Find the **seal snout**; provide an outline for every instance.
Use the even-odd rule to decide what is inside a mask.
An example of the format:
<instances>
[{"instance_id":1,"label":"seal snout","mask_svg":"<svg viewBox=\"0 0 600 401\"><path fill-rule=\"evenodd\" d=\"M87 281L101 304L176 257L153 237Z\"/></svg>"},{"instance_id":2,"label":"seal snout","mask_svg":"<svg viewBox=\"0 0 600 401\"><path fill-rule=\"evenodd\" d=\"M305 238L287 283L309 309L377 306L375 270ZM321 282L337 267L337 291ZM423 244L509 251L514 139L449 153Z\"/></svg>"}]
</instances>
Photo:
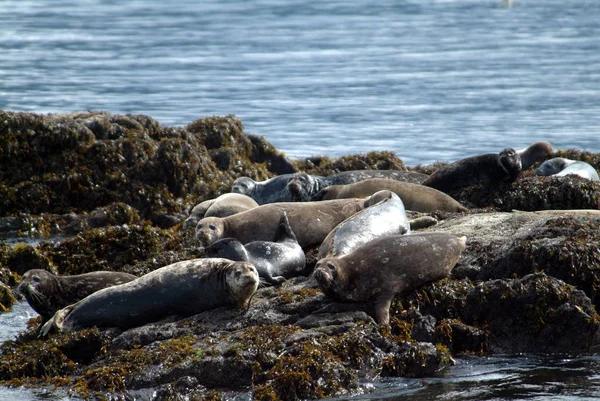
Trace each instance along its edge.
<instances>
[{"instance_id":1,"label":"seal snout","mask_svg":"<svg viewBox=\"0 0 600 401\"><path fill-rule=\"evenodd\" d=\"M337 270L334 264L326 261L319 261L316 266L313 275L322 290L331 288L337 276Z\"/></svg>"}]
</instances>

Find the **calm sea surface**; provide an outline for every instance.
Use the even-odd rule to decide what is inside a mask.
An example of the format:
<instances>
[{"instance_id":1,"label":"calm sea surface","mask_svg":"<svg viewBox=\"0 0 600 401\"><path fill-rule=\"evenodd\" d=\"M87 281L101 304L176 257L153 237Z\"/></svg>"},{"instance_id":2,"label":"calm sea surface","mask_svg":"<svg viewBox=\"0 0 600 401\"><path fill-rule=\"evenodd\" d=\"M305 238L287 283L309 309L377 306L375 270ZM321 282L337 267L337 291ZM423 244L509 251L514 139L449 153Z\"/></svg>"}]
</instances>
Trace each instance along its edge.
<instances>
[{"instance_id":1,"label":"calm sea surface","mask_svg":"<svg viewBox=\"0 0 600 401\"><path fill-rule=\"evenodd\" d=\"M558 148L578 148L600 153L600 0L514 0L510 8L501 0L432 0L332 1L266 0L100 1L3 0L0 5L0 109L49 113L65 113L91 109L122 113L144 113L167 125L184 125L204 116L234 114L242 120L248 132L263 135L288 156L299 157L320 154L335 156L373 150L393 150L409 165L440 160L452 160L479 153L496 152L505 147L521 148L537 140L547 140Z\"/></svg>"},{"instance_id":2,"label":"calm sea surface","mask_svg":"<svg viewBox=\"0 0 600 401\"><path fill-rule=\"evenodd\" d=\"M522 148L537 140L547 140L557 148L577 148L600 153L600 0L514 0L510 8L502 0L306 1L290 0L198 1L4 0L0 2L0 109L41 113L63 113L92 110L150 115L164 125L182 126L205 116L235 114L243 121L247 132L262 135L292 158L323 154L334 156L378 150L393 150L409 165L462 158L471 155L498 151L505 147ZM438 400L584 400L600 398L600 357L557 358L522 356L466 359L432 379L378 381L367 399ZM10 314L0 315L0 341L14 337L33 313L26 304L18 304ZM0 399L26 401L56 398L45 393L0 389Z\"/></svg>"}]
</instances>

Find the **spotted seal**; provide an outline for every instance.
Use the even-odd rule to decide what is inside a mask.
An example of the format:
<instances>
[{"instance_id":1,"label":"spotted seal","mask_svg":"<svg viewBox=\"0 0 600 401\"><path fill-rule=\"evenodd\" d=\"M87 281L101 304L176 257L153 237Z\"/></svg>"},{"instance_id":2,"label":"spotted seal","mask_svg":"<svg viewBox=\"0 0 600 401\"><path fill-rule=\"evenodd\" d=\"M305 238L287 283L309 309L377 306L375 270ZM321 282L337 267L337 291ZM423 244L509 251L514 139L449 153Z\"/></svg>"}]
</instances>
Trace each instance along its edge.
<instances>
[{"instance_id":1,"label":"spotted seal","mask_svg":"<svg viewBox=\"0 0 600 401\"><path fill-rule=\"evenodd\" d=\"M322 259L326 257L339 257L347 254L358 247L376 238L388 235L398 235L410 233L410 226L403 203L398 195L391 191L383 190L376 193L380 196L386 196L383 200L357 213L343 221L330 232L320 246L317 258Z\"/></svg>"},{"instance_id":2,"label":"spotted seal","mask_svg":"<svg viewBox=\"0 0 600 401\"><path fill-rule=\"evenodd\" d=\"M224 218L208 217L199 221L196 226L196 237L202 247L206 247L222 238L231 237L235 238L244 244L257 240L272 241L277 230L281 214L285 212L301 247L305 249L320 244L333 228L342 221L371 204L372 198L365 199L353 198L348 199L314 202L282 202L262 205L256 208Z\"/></svg>"},{"instance_id":3,"label":"spotted seal","mask_svg":"<svg viewBox=\"0 0 600 401\"><path fill-rule=\"evenodd\" d=\"M231 192L236 193L244 194L252 198L260 205L271 203L294 201L287 187L288 181L295 175L290 173L291 174L283 174L264 181L256 181L248 177L240 177L235 180L232 186Z\"/></svg>"},{"instance_id":4,"label":"spotted seal","mask_svg":"<svg viewBox=\"0 0 600 401\"><path fill-rule=\"evenodd\" d=\"M446 193L450 193L472 185L481 184L487 190L501 182L512 182L517 179L521 171L521 162L519 154L513 148L507 148L502 150L499 154L488 154L475 156L462 159L443 167L434 173L421 183L423 185L431 187Z\"/></svg>"},{"instance_id":5,"label":"spotted seal","mask_svg":"<svg viewBox=\"0 0 600 401\"><path fill-rule=\"evenodd\" d=\"M572 174L595 181L600 181L597 171L589 164L585 162L558 157L552 159L546 160L539 168L535 170L535 175L542 176L564 176Z\"/></svg>"},{"instance_id":6,"label":"spotted seal","mask_svg":"<svg viewBox=\"0 0 600 401\"><path fill-rule=\"evenodd\" d=\"M212 216L219 217L224 217L248 210L259 206L257 202L249 196L239 193L226 193L214 199L208 200L200 203L191 210L188 218L184 221L183 229L191 228L195 227L198 221L203 218Z\"/></svg>"},{"instance_id":7,"label":"spotted seal","mask_svg":"<svg viewBox=\"0 0 600 401\"><path fill-rule=\"evenodd\" d=\"M516 151L519 155L521 159L522 166L522 170L526 170L528 169L538 162L546 160L549 156L553 155L555 152L551 144L543 141L539 141L534 143L528 147L523 149L517 150Z\"/></svg>"},{"instance_id":8,"label":"spotted seal","mask_svg":"<svg viewBox=\"0 0 600 401\"><path fill-rule=\"evenodd\" d=\"M24 274L21 281L16 290L24 296L28 303L42 318L42 323L48 321L58 310L76 302L101 289L129 282L139 277L127 273L108 271L99 271L76 275L59 276L42 269L31 269Z\"/></svg>"},{"instance_id":9,"label":"spotted seal","mask_svg":"<svg viewBox=\"0 0 600 401\"><path fill-rule=\"evenodd\" d=\"M447 194L430 187L418 184L387 179L373 178L346 185L333 185L323 189L313 197L313 200L329 200L334 199L366 197L380 190L389 190L397 194L403 202L406 209L419 212L432 213L437 211L458 212L463 212L469 210Z\"/></svg>"},{"instance_id":10,"label":"spotted seal","mask_svg":"<svg viewBox=\"0 0 600 401\"><path fill-rule=\"evenodd\" d=\"M123 330L144 325L174 315L186 317L219 307L232 307L245 308L257 288L259 279L257 271L250 263L218 258L204 258L177 262L158 269L127 283L100 290L74 304L60 310L42 327L42 336L54 329L65 332L71 332L94 326L101 327L116 327Z\"/></svg>"},{"instance_id":11,"label":"spotted seal","mask_svg":"<svg viewBox=\"0 0 600 401\"><path fill-rule=\"evenodd\" d=\"M340 185L349 184L372 178L384 178L419 184L428 177L428 175L409 171L391 170L355 170L341 172L330 176L324 176L312 175L302 172L294 174L287 184L288 191L294 201L310 201L322 189L332 185Z\"/></svg>"},{"instance_id":12,"label":"spotted seal","mask_svg":"<svg viewBox=\"0 0 600 401\"><path fill-rule=\"evenodd\" d=\"M322 291L329 297L339 301L369 302L373 304L377 323L385 325L389 324L389 308L394 296L408 290L416 288L428 282L446 277L459 260L460 255L466 246L466 238L443 233L426 233L422 234L386 236L376 239L361 246L350 253L339 258L325 258L318 261L313 275Z\"/></svg>"},{"instance_id":13,"label":"spotted seal","mask_svg":"<svg viewBox=\"0 0 600 401\"><path fill-rule=\"evenodd\" d=\"M290 225L285 211L281 217L275 237L272 241L253 241L244 245L238 240L234 238L224 238L217 241L205 248L205 252L208 257L220 257L232 260L249 262L255 266L261 279L272 285L278 285L282 283L288 278L303 275L306 264L305 254L298 242L296 237Z\"/></svg>"}]
</instances>

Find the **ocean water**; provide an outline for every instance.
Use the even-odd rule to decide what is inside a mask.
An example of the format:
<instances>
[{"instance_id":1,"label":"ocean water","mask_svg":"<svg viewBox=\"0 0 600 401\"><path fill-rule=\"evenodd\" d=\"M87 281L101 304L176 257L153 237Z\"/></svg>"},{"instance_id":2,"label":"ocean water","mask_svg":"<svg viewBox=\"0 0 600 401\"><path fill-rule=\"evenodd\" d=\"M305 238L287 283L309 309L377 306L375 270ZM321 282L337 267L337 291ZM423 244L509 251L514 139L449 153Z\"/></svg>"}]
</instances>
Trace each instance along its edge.
<instances>
[{"instance_id":1,"label":"ocean water","mask_svg":"<svg viewBox=\"0 0 600 401\"><path fill-rule=\"evenodd\" d=\"M318 2L294 0L183 0L173 3L156 0L111 1L107 0L3 0L0 9L0 109L49 113L66 113L85 110L148 114L164 125L184 125L204 116L234 114L242 120L248 132L262 135L291 158L323 154L333 156L377 150L393 150L409 165L499 151L505 147L522 148L537 140L547 140L558 148L578 148L600 153L600 0L512 0L510 8L505 0L368 0Z\"/></svg>"},{"instance_id":2,"label":"ocean water","mask_svg":"<svg viewBox=\"0 0 600 401\"><path fill-rule=\"evenodd\" d=\"M86 110L104 110L114 113L148 114L164 125L182 126L205 116L236 114L250 133L262 135L292 158L322 154L333 156L391 149L409 165L457 159L476 154L496 152L505 147L522 148L537 140L547 140L559 149L574 148L600 153L600 0L513 0L510 5L505 0L367 0L314 2L295 0L182 0L174 3L156 0L3 0L0 4L0 109L41 113L68 113ZM588 400L600 398L599 356L548 357L532 356L497 356L463 359L434 378L382 380L372 384L372 392L356 399L449 400ZM13 339L33 312L22 302L0 317L0 340ZM0 399L26 401L63 398L40 391L0 388Z\"/></svg>"}]
</instances>

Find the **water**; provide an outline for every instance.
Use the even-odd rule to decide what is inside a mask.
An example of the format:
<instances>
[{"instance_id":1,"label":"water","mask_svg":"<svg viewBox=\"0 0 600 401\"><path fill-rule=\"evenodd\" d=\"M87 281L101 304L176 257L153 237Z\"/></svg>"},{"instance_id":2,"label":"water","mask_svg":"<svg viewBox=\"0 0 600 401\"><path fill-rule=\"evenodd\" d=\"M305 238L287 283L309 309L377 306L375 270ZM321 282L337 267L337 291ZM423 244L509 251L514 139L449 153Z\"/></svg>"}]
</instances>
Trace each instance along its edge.
<instances>
[{"instance_id":1,"label":"water","mask_svg":"<svg viewBox=\"0 0 600 401\"><path fill-rule=\"evenodd\" d=\"M600 151L600 0L515 0L509 9L501 0L368 0L313 2L294 0L184 0L174 3L155 0L121 2L105 0L3 0L0 9L0 109L44 113L67 113L85 110L148 114L163 124L182 126L204 116L234 114L242 120L247 132L262 135L291 158L323 154L333 156L377 150L393 150L409 165L456 159L480 153L495 152L507 146L522 148L537 140L547 140L556 147ZM529 357L467 358L435 378L386 380L376 383L372 393L359 399L520 400L560 399L569 401L593 399L600 392L599 357L560 359ZM13 338L33 312L26 305L17 304L9 314L0 315L0 340ZM53 398L42 392L0 389L0 399L28 401Z\"/></svg>"},{"instance_id":2,"label":"water","mask_svg":"<svg viewBox=\"0 0 600 401\"><path fill-rule=\"evenodd\" d=\"M456 359L456 365L445 369L432 378L409 379L403 378L394 379L386 378L367 385L367 394L350 397L337 397L336 401L347 400L430 401L434 400L447 401L494 401L517 400L543 401L548 400L579 401L596 400L600 399L600 355L572 357L558 356L540 356L523 355L517 356L468 357ZM0 315L0 342L14 338L20 331L25 329L27 320L37 315L26 302L21 301L13 306L11 312ZM0 387L0 399L9 401L65 401L70 399L62 392L54 393L47 390L9 389Z\"/></svg>"},{"instance_id":3,"label":"water","mask_svg":"<svg viewBox=\"0 0 600 401\"><path fill-rule=\"evenodd\" d=\"M4 0L0 12L0 109L49 113L65 113L90 109L150 115L164 125L185 125L198 118L213 115L236 114L243 122L248 132L263 135L287 156L300 157L323 153L333 156L375 150L393 150L410 165L497 151L507 146L521 148L537 140L549 140L556 148L578 148L600 153L600 0L515 0L510 8L501 0L368 0L313 2L296 0L178 1L177 5L157 0L124 2L93 0L64 1Z\"/></svg>"}]
</instances>

